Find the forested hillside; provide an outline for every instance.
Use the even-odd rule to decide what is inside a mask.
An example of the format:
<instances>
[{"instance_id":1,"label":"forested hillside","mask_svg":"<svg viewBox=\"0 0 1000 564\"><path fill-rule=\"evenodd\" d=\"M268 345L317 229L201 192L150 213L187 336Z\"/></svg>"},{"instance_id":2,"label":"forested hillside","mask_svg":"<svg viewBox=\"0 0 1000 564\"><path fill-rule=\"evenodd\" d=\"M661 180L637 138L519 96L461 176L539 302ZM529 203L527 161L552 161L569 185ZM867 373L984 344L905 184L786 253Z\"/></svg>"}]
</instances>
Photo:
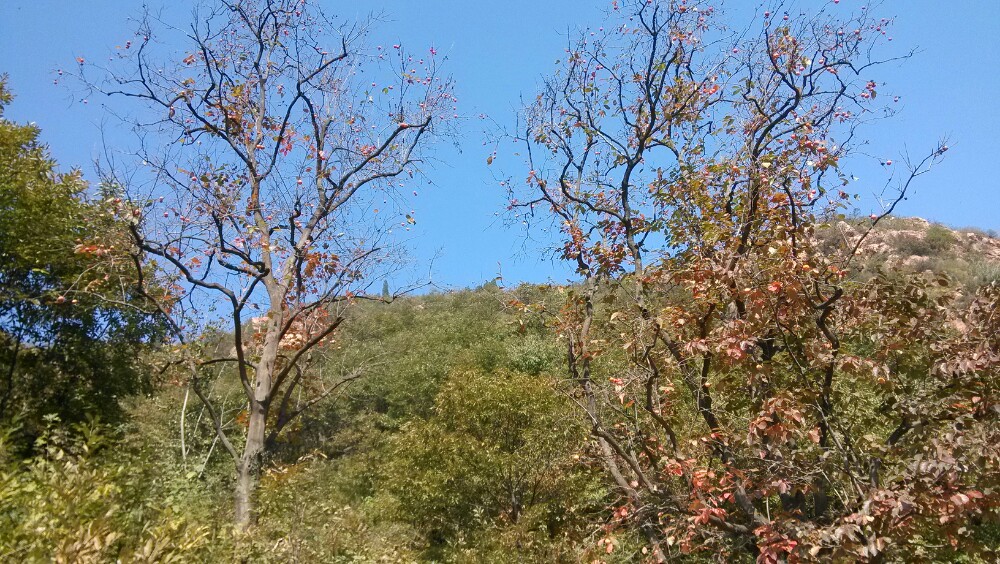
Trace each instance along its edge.
<instances>
[{"instance_id":1,"label":"forested hillside","mask_svg":"<svg viewBox=\"0 0 1000 564\"><path fill-rule=\"evenodd\" d=\"M113 425L97 420L68 429L55 418L32 445L18 444L16 431L6 437L3 479L4 515L0 532L6 554L32 559L190 561L442 561L467 562L634 561L644 555L641 535L608 510L621 501L604 475L564 362L566 352L543 311L559 307L572 287L545 285L502 289L493 282L477 289L439 292L359 307L343 335L320 352L322 370L364 375L300 421L276 447L262 481L260 527L251 538L231 529L230 463L221 452L205 411L179 381L160 371L167 354L150 351L147 369L156 374L153 394L121 402L126 421ZM964 233L933 225L955 243L932 253L942 265L971 262L996 279L1000 263L985 254L971 254L957 244ZM246 424L245 407L239 403L236 377L222 370L212 379L212 393L222 399L224 421L233 428ZM981 549L998 546L1000 529L990 512L968 532ZM879 252L904 258L910 247L890 243ZM956 561L961 553L940 546L928 553ZM1000 247L1000 240L975 232L964 236ZM915 266L898 270L898 275L932 276ZM934 270L934 274L962 278L966 270ZM710 562L713 556L694 553L684 559ZM918 225L926 235L926 222L911 218L906 225ZM17 454L28 446L32 454L26 459ZM879 235L896 240L888 229Z\"/></svg>"},{"instance_id":2,"label":"forested hillside","mask_svg":"<svg viewBox=\"0 0 1000 564\"><path fill-rule=\"evenodd\" d=\"M14 95L0 76L0 562L114 562L996 562L1000 554L1000 240L995 232L947 226L899 214L919 183L951 154L944 139L894 160L868 155L863 134L894 114L898 99L871 75L912 56L887 53L892 18L834 0L799 11L777 2L740 31L703 0L615 0L603 25L574 32L551 73L510 120L496 123L472 145L444 54L365 42L381 17L339 21L309 0L221 0L202 3L185 29L148 8L132 21L135 32L100 63L82 56L58 78L106 104L103 111L135 139L116 147L110 134L89 183L81 170L62 171L36 126L5 117ZM418 212L412 207L444 143L481 147L509 226L567 266L567 279L510 283L501 274L472 289L436 286L432 257L408 256ZM866 169L882 183L871 196L852 171Z\"/></svg>"}]
</instances>

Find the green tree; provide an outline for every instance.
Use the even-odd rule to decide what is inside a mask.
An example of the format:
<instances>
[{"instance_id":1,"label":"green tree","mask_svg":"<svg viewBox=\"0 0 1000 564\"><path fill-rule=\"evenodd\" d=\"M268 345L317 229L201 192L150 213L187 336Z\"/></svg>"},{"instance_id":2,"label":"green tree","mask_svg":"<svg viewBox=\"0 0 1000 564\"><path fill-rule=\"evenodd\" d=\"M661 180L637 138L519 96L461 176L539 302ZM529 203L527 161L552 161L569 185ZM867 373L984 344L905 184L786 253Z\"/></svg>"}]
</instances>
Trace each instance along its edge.
<instances>
[{"instance_id":1,"label":"green tree","mask_svg":"<svg viewBox=\"0 0 1000 564\"><path fill-rule=\"evenodd\" d=\"M42 416L55 412L65 423L82 420L87 414L98 414L107 419L120 415L118 400L145 388L148 382L136 362L137 350L156 336L156 327L131 293L127 259L116 251L114 236L125 234L117 220L103 212L102 202L92 203L84 199L88 187L78 171L60 175L45 146L38 141L38 127L13 123L2 116L12 98L4 78L0 80L0 423L18 420L29 436L40 429Z\"/></svg>"},{"instance_id":2,"label":"green tree","mask_svg":"<svg viewBox=\"0 0 1000 564\"><path fill-rule=\"evenodd\" d=\"M577 423L570 401L553 389L554 384L548 377L501 371L491 374L473 370L459 370L451 374L438 395L432 417L407 424L401 434L394 438L383 470L382 489L395 500L399 517L414 524L432 543L461 542L463 536L485 530L494 535L500 527L515 526L544 531L550 537L562 532L588 492L587 474L577 455L585 443L586 429Z\"/></svg>"}]
</instances>

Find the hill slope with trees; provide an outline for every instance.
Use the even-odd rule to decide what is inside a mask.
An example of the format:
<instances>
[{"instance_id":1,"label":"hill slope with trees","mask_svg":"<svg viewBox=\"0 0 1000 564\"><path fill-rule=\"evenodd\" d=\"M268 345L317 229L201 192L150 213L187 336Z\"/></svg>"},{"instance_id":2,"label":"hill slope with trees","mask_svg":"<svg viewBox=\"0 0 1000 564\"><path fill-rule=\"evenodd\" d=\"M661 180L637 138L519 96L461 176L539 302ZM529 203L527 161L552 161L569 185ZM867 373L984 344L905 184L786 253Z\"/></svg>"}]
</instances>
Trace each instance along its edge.
<instances>
[{"instance_id":1,"label":"hill slope with trees","mask_svg":"<svg viewBox=\"0 0 1000 564\"><path fill-rule=\"evenodd\" d=\"M702 0L616 0L605 26L571 36L567 54L517 116L516 131L494 133L515 154L496 163L513 223L549 227L557 256L574 270L566 283L504 287L502 277L474 289L427 291L429 283L396 288L413 213L405 211L410 184L423 176L431 139L450 139L457 99L435 56L363 46L368 21L340 25L307 0L208 1L185 32L148 13L106 66L79 61L77 80L88 92L105 94L137 137L129 158L99 164L100 183L90 187L77 172L60 174L34 126L12 123L1 114L11 97L0 83L0 560L35 562L803 562L992 562L1000 555L1000 243L994 234L895 216L915 183L950 150L942 140L919 158L880 162L888 179L875 212L865 216L845 163L859 155L864 127L893 111L873 73L896 60L881 51L891 22L867 9L763 14L758 32L736 33ZM161 49L175 41L187 49L175 60Z\"/></svg>"},{"instance_id":2,"label":"hill slope with trees","mask_svg":"<svg viewBox=\"0 0 1000 564\"><path fill-rule=\"evenodd\" d=\"M536 286L502 289L491 283L480 288L402 298L361 308L343 335L323 349L324 364L341 371L363 367L366 374L321 409L302 419L275 448L262 480L260 535L251 539L231 530L228 466L202 408L185 396L184 387L163 377L153 395L127 400L127 422L115 427L83 427L68 433L54 422L38 443L35 456L25 460L7 450L2 476L5 512L0 528L5 553L41 559L103 560L112 558L193 561L375 561L534 562L598 560L627 562L642 557L643 537L610 509L620 502L604 473L564 364L565 344L554 337L545 310L558 310L571 286ZM221 372L211 386L230 426L246 425L235 376ZM999 265L987 255L973 255L957 244L935 256L946 266L958 261ZM996 546L998 516L987 513L973 530L982 546ZM908 256L909 246L872 249L896 257ZM927 276L913 260L899 275ZM974 232L977 241L1000 246L1000 241ZM927 552L958 559L943 546ZM900 236L887 228L880 235L893 242ZM923 220L909 219L898 222L928 228ZM936 271L956 278L962 272ZM687 559L712 560L694 553ZM955 240L963 233L947 230Z\"/></svg>"}]
</instances>

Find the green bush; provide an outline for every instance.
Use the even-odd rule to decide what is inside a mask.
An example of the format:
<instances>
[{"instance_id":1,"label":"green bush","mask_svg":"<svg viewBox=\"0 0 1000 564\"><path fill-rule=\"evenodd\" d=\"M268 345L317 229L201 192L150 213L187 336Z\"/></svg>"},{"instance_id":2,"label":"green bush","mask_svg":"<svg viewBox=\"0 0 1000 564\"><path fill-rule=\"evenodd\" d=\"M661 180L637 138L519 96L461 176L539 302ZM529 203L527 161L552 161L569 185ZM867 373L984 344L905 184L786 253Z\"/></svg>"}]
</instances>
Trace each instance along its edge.
<instances>
[{"instance_id":1,"label":"green bush","mask_svg":"<svg viewBox=\"0 0 1000 564\"><path fill-rule=\"evenodd\" d=\"M577 521L601 499L601 490L577 456L587 432L577 421L569 401L555 391L548 378L512 372L489 374L469 370L452 373L436 400L433 416L427 420L410 422L390 444L379 482L383 505L398 519L411 523L424 537L432 551L483 549L505 535L522 548L542 542L538 550L546 554L578 525ZM481 533L491 537L482 547L478 545Z\"/></svg>"},{"instance_id":2,"label":"green bush","mask_svg":"<svg viewBox=\"0 0 1000 564\"><path fill-rule=\"evenodd\" d=\"M128 493L136 490L134 481L140 478L130 466L104 459L101 452L109 440L97 424L79 425L70 430L60 425L56 417L48 417L49 425L36 442L35 456L25 460L13 459L5 449L9 431L1 439L0 450L4 455L0 469L0 561L98 562L117 561L140 562L188 562L203 561L211 556L213 547L209 526L191 522L188 518L154 502L148 498L131 498ZM137 514L147 518L141 523L134 520Z\"/></svg>"},{"instance_id":3,"label":"green bush","mask_svg":"<svg viewBox=\"0 0 1000 564\"><path fill-rule=\"evenodd\" d=\"M929 227L924 236L924 241L931 250L931 252L940 253L948 250L957 243L957 239L951 230L941 225L934 224Z\"/></svg>"},{"instance_id":4,"label":"green bush","mask_svg":"<svg viewBox=\"0 0 1000 564\"><path fill-rule=\"evenodd\" d=\"M907 256L938 257L951 249L958 241L954 234L947 228L933 223L921 236L901 235L895 239L894 244L899 254Z\"/></svg>"}]
</instances>

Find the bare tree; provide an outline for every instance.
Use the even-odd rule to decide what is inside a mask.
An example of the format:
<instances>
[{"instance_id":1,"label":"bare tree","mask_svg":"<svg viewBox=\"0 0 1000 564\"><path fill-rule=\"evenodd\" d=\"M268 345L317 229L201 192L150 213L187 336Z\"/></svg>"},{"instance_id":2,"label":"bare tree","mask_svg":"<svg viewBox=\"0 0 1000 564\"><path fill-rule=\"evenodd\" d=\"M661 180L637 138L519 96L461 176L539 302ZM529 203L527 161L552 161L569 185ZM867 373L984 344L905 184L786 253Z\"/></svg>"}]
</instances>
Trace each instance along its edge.
<instances>
[{"instance_id":1,"label":"bare tree","mask_svg":"<svg viewBox=\"0 0 1000 564\"><path fill-rule=\"evenodd\" d=\"M129 216L140 285L169 323L175 343L173 363L185 369L190 387L207 408L220 443L236 463L235 511L237 523L245 527L254 520L254 494L265 452L289 423L358 374L324 377L310 366L315 352L344 322L348 305L360 299L384 299L368 289L394 264L395 230L403 231L413 219L399 210L403 184L419 174L424 150L437 135L454 102L449 82L437 77L434 50L411 56L400 45L366 51L360 48L367 24L339 25L305 0L232 0L199 7L188 31L172 28L148 13L140 20L136 39L119 46L119 59L101 70L104 80L84 80L92 89L139 103L137 113L115 107L138 134L140 165L130 172L113 161L105 165L106 183L122 193L110 201L115 213ZM246 397L245 435L227 426L205 385L207 365L231 364ZM197 342L208 325L222 321L232 336L231 354L206 354ZM175 60L157 57L174 37L181 37L190 48Z\"/></svg>"}]
</instances>

